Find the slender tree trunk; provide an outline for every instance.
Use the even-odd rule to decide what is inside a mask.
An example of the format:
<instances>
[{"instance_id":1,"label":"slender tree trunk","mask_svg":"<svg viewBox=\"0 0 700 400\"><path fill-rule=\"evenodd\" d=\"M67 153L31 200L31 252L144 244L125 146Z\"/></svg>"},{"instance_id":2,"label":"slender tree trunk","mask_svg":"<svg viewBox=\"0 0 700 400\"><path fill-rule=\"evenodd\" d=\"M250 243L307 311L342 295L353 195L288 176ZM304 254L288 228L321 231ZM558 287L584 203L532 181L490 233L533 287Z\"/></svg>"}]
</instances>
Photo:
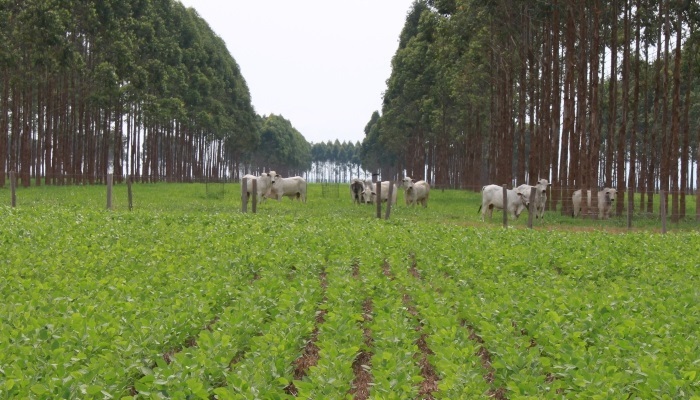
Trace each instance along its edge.
<instances>
[{"instance_id":1,"label":"slender tree trunk","mask_svg":"<svg viewBox=\"0 0 700 400\"><path fill-rule=\"evenodd\" d=\"M617 158L616 162L617 170L617 180L618 198L616 201L616 215L622 215L625 204L625 193L626 189L625 178L625 163L627 128L627 123L629 104L628 96L629 90L629 75L630 39L630 11L629 0L624 0L623 23L623 31L624 38L623 49L622 72L622 88L621 121L618 135L617 148Z\"/></svg>"},{"instance_id":2,"label":"slender tree trunk","mask_svg":"<svg viewBox=\"0 0 700 400\"><path fill-rule=\"evenodd\" d=\"M520 58L519 90L518 99L518 123L517 127L518 141L518 151L517 155L518 161L516 178L518 185L524 183L526 179L526 159L529 155L525 150L526 137L525 130L525 110L526 106L525 93L525 84L527 76L526 50L528 47L528 37L526 29L521 29L521 45L519 54ZM521 21L524 27L525 21L526 6L523 4L523 13Z\"/></svg>"},{"instance_id":3,"label":"slender tree trunk","mask_svg":"<svg viewBox=\"0 0 700 400\"><path fill-rule=\"evenodd\" d=\"M586 181L587 187L594 188L598 186L598 171L600 144L600 123L599 118L600 96L599 90L600 56L601 52L600 45L600 0L594 0L592 12L593 21L592 34L592 46L589 52L591 68L590 121L590 136L589 151L587 176Z\"/></svg>"},{"instance_id":4,"label":"slender tree trunk","mask_svg":"<svg viewBox=\"0 0 700 400\"><path fill-rule=\"evenodd\" d=\"M686 191L690 190L689 183L693 180L688 178L691 147L690 149L690 136L689 111L691 107L690 98L691 89L690 84L693 80L693 69L689 67L685 82L689 83L686 88L682 138L681 151L681 186L680 209L681 217L685 219L686 213ZM695 65L695 51L696 45L694 43L689 46L688 52L690 59L690 65ZM690 23L690 38L693 34L693 27Z\"/></svg>"},{"instance_id":5,"label":"slender tree trunk","mask_svg":"<svg viewBox=\"0 0 700 400\"><path fill-rule=\"evenodd\" d=\"M665 0L664 5L664 12L660 14L665 16L664 31L664 57L662 81L662 106L661 147L661 152L660 186L661 190L668 192L670 188L669 181L671 149L670 150L671 143L668 131L669 108L668 93L669 88L668 79L668 75L670 47L670 15L669 0Z\"/></svg>"},{"instance_id":6,"label":"slender tree trunk","mask_svg":"<svg viewBox=\"0 0 700 400\"><path fill-rule=\"evenodd\" d=\"M10 86L9 73L8 69L3 69L2 74L2 96L0 99L0 187L4 187L6 182L6 171L9 170L8 157L9 154L8 149L9 139L8 141L9 127L9 90Z\"/></svg>"},{"instance_id":7,"label":"slender tree trunk","mask_svg":"<svg viewBox=\"0 0 700 400\"><path fill-rule=\"evenodd\" d=\"M32 100L33 85L25 83L23 99L24 103L22 107L22 119L20 153L20 174L19 172L23 187L29 187L31 183L30 175L31 165L31 135L32 137L31 121L33 98Z\"/></svg>"},{"instance_id":8,"label":"slender tree trunk","mask_svg":"<svg viewBox=\"0 0 700 400\"><path fill-rule=\"evenodd\" d=\"M552 148L554 149L550 162L553 166L552 173L552 181L558 183L560 190L552 190L552 210L557 210L557 203L560 198L564 184L561 180L566 175L561 172L563 168L562 164L564 160L559 161L559 152L557 151L560 147L559 132L560 132L561 96L559 51L560 44L559 27L560 22L559 17L559 9L558 0L553 0L553 8L551 29L552 35L552 43L551 48L552 54L551 58L552 72L552 81L551 90L552 96L551 131L554 139ZM564 210L564 200L562 200L562 210ZM564 149L564 144L560 146Z\"/></svg>"},{"instance_id":9,"label":"slender tree trunk","mask_svg":"<svg viewBox=\"0 0 700 400\"><path fill-rule=\"evenodd\" d=\"M586 148L587 130L585 125L588 101L587 96L587 63L580 61L577 66L578 68L576 76L577 83L576 104L576 119L574 127L575 130L572 139L572 150L571 166L574 168L576 187L588 188L589 183L583 180L587 167L587 152ZM578 23L579 32L578 55L577 60L587 60L587 45L588 41L586 9L583 2L579 2L578 7L577 14L583 16L583 20Z\"/></svg>"},{"instance_id":10,"label":"slender tree trunk","mask_svg":"<svg viewBox=\"0 0 700 400\"><path fill-rule=\"evenodd\" d=\"M676 46L675 51L673 77L672 122L670 144L669 170L672 196L671 217L672 222L678 222L680 214L679 205L679 176L678 163L679 157L678 150L679 146L680 116L680 110L682 106L680 100L680 74L681 54L682 16L682 7L677 7ZM669 15L671 10L668 10Z\"/></svg>"},{"instance_id":11,"label":"slender tree trunk","mask_svg":"<svg viewBox=\"0 0 700 400\"><path fill-rule=\"evenodd\" d=\"M575 45L576 30L574 12L575 14L574 2L570 0L567 4L566 10L565 37L565 61L564 98L563 131L562 131L560 176L566 179L563 185L569 189L565 196L566 200L566 211L570 210L571 201L571 194L575 189L574 185L581 183L575 181L572 169L576 168L573 159L570 166L569 159L569 154L571 151L569 144L570 139L574 133L574 83Z\"/></svg>"},{"instance_id":12,"label":"slender tree trunk","mask_svg":"<svg viewBox=\"0 0 700 400\"><path fill-rule=\"evenodd\" d=\"M609 115L608 136L606 140L605 180L604 186L609 187L613 185L612 172L613 168L613 155L616 121L617 117L616 113L617 109L617 53L618 49L617 42L617 15L618 9L617 0L613 0L612 9L611 34L611 56L610 71L609 94ZM622 188L618 188L620 191Z\"/></svg>"},{"instance_id":13,"label":"slender tree trunk","mask_svg":"<svg viewBox=\"0 0 700 400\"><path fill-rule=\"evenodd\" d=\"M636 146L638 138L637 132L638 126L638 118L640 75L640 35L641 31L640 24L640 13L642 10L640 6L640 0L636 0L635 11L635 55L634 59L635 63L634 72L634 86L632 110L633 114L632 123L630 134L630 156L628 182L630 200L628 203L630 208L629 212L634 213L634 195L636 191L636 167L637 161Z\"/></svg>"},{"instance_id":14,"label":"slender tree trunk","mask_svg":"<svg viewBox=\"0 0 700 400\"><path fill-rule=\"evenodd\" d=\"M656 60L654 104L654 112L653 117L654 125L651 129L651 134L649 138L649 163L647 175L647 213L652 214L654 210L653 205L653 197L656 185L656 178L655 174L657 170L660 152L658 149L657 137L657 133L661 131L661 122L662 120L660 108L660 104L662 93L666 90L662 88L663 84L661 75L662 71L661 61L661 33L663 26L663 19L659 18L660 23L657 35L657 44Z\"/></svg>"}]
</instances>

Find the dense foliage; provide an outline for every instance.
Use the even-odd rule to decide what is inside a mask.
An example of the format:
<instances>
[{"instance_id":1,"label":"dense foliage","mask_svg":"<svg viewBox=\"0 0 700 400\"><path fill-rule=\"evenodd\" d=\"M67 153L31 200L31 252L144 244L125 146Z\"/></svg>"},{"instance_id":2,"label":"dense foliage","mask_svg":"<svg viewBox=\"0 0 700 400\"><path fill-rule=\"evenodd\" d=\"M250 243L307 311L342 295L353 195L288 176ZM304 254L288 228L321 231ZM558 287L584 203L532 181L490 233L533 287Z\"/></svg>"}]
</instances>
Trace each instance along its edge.
<instances>
[{"instance_id":1,"label":"dense foliage","mask_svg":"<svg viewBox=\"0 0 700 400\"><path fill-rule=\"evenodd\" d=\"M124 185L115 187L116 211L103 211L104 189L93 185L21 189L18 208L0 207L0 294L4 301L0 317L0 398L293 398L345 398L366 390L372 398L506 398L511 399L700 398L700 342L697 327L700 322L699 250L697 231L660 235L648 232L622 233L503 229L494 224L463 225L476 210L468 192L436 190L427 209L397 206L390 221L374 219L371 207L351 205L349 196L322 198L320 185L311 185L309 204L288 201L263 203L256 214L239 213L238 184L214 191L215 185L135 184L134 212L126 211ZM317 360L304 367L308 348L315 346ZM372 384L361 386L360 374Z\"/></svg>"}]
</instances>

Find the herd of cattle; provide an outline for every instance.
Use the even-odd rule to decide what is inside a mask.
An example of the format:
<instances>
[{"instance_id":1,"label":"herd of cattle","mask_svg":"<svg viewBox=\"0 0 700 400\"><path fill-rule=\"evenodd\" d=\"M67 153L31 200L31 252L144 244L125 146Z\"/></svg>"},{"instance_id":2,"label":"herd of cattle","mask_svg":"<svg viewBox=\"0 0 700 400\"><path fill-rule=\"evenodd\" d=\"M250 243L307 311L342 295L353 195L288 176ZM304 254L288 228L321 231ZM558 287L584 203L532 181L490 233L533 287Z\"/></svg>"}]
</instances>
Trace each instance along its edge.
<instances>
[{"instance_id":1,"label":"herd of cattle","mask_svg":"<svg viewBox=\"0 0 700 400\"><path fill-rule=\"evenodd\" d=\"M507 189L504 197L503 187L496 185L487 185L481 188L482 202L480 209L482 222L487 213L490 219L494 210L504 210L513 218L518 218L522 211L529 208L533 187L535 196L534 201L535 210L533 215L537 218L543 218L547 199L547 188L552 185L545 179L540 179L534 186L525 184L513 189ZM286 196L306 203L307 183L305 179L299 176L285 178L273 171L258 176L246 175L242 178L247 180L247 196L251 197L254 181L257 189L256 194L258 203L267 198L280 200ZM398 188L396 184L390 181L384 181L380 183L379 199L377 199L376 184L369 180L353 179L350 183L350 190L353 202L359 204L374 204L378 201L385 203L389 201L389 196L391 191L391 205L396 204ZM415 180L406 176L401 183L403 187L406 205L420 205L427 207L430 191L430 184L423 180ZM597 201L598 215L600 219L609 218L611 209L616 197L616 188L605 188L597 192ZM573 218L581 214L582 190L577 190L572 194ZM587 190L587 207L592 208L592 200L591 191Z\"/></svg>"}]
</instances>

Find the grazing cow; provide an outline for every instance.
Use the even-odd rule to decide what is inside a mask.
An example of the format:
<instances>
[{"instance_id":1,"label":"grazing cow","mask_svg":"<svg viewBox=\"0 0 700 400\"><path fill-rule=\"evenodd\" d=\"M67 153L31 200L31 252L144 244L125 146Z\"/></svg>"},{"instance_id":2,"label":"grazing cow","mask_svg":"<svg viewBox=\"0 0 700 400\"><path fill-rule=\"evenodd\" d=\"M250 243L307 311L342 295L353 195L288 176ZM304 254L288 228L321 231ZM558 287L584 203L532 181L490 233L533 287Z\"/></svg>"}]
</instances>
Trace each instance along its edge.
<instances>
[{"instance_id":1,"label":"grazing cow","mask_svg":"<svg viewBox=\"0 0 700 400\"><path fill-rule=\"evenodd\" d=\"M494 208L504 210L503 199L503 188L500 186L491 184L483 187L481 191L482 193L482 204L478 210L481 211L481 218L484 222L484 215L488 212L490 218L492 218L492 213ZM514 219L518 218L521 212L529 206L529 193L523 193L517 190L518 189L512 190L508 189L506 197L507 205L506 209Z\"/></svg>"},{"instance_id":2,"label":"grazing cow","mask_svg":"<svg viewBox=\"0 0 700 400\"><path fill-rule=\"evenodd\" d=\"M263 173L257 177L253 175L248 174L244 175L242 179L248 179L246 196L249 200L252 194L253 180L257 180L257 203L264 201L266 197L269 193L271 186L271 175L267 173Z\"/></svg>"},{"instance_id":3,"label":"grazing cow","mask_svg":"<svg viewBox=\"0 0 700 400\"><path fill-rule=\"evenodd\" d=\"M612 188L604 188L598 192L598 203L599 219L605 219L609 218L611 209L616 197L616 189ZM581 211L582 190L578 190L573 193L572 198L573 210L572 217L575 217L579 215ZM591 191L587 190L587 205L590 209L591 205Z\"/></svg>"},{"instance_id":4,"label":"grazing cow","mask_svg":"<svg viewBox=\"0 0 700 400\"><path fill-rule=\"evenodd\" d=\"M271 188L271 198L276 198L279 202L283 196L285 196L299 200L306 203L307 184L304 178L297 176L288 178L284 178L279 174L271 172L272 177Z\"/></svg>"},{"instance_id":5,"label":"grazing cow","mask_svg":"<svg viewBox=\"0 0 700 400\"><path fill-rule=\"evenodd\" d=\"M403 180L403 184L405 188L405 199L406 205L415 205L419 203L423 205L423 207L427 207L427 203L429 198L430 186L425 180L415 181L409 177L405 177Z\"/></svg>"},{"instance_id":6,"label":"grazing cow","mask_svg":"<svg viewBox=\"0 0 700 400\"><path fill-rule=\"evenodd\" d=\"M536 195L534 200L535 206L535 218L543 218L546 204L547 197L546 193L548 186L552 185L545 179L540 179L534 187L536 188ZM530 194L533 186L524 184L517 187L516 190L522 193Z\"/></svg>"},{"instance_id":7,"label":"grazing cow","mask_svg":"<svg viewBox=\"0 0 700 400\"><path fill-rule=\"evenodd\" d=\"M350 184L351 196L353 200L353 204L355 203L360 204L365 202L362 193L364 189L364 184L361 180L357 179L353 179Z\"/></svg>"},{"instance_id":8,"label":"grazing cow","mask_svg":"<svg viewBox=\"0 0 700 400\"><path fill-rule=\"evenodd\" d=\"M389 185L391 184L393 185L393 189L391 201L391 204L395 206L397 198L397 193L398 189L396 184L392 183L389 181L381 181L381 202L387 202L389 193ZM369 204L376 204L376 194L375 190L376 184L372 183L372 188L370 192L369 190L370 197ZM365 189L364 193L365 195L369 192Z\"/></svg>"}]
</instances>

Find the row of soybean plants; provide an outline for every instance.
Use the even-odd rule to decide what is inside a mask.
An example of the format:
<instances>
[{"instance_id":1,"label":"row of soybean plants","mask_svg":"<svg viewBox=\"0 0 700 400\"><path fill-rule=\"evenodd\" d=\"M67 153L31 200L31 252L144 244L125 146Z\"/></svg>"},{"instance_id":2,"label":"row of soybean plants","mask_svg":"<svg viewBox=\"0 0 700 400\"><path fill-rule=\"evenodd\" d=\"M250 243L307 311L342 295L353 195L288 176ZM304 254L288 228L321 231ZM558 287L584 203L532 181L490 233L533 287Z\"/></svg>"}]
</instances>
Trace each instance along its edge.
<instances>
[{"instance_id":1,"label":"row of soybean plants","mask_svg":"<svg viewBox=\"0 0 700 400\"><path fill-rule=\"evenodd\" d=\"M490 353L494 376L493 386L505 388L509 398L609 398L697 398L700 393L700 375L698 371L700 348L697 327L700 321L698 271L693 259L698 260L697 233L668 237L640 234L610 236L603 233L566 234L514 231L489 231L467 230L460 233L449 228L433 227L431 232L423 232L424 245L416 257L428 280L450 298L450 305L477 333Z\"/></svg>"},{"instance_id":2,"label":"row of soybean plants","mask_svg":"<svg viewBox=\"0 0 700 400\"><path fill-rule=\"evenodd\" d=\"M322 308L324 295L321 277L326 268L327 246L316 242L325 240L325 236L317 231L313 223L292 218L291 223L271 226L269 219L252 217L256 222L238 233L248 236L251 242L264 244L264 248L248 247L237 247L241 261L260 262L263 257L266 261L256 271L254 278L248 285L237 288L212 324L193 339L193 345L183 349L172 356L168 362L160 361L135 383L136 398L201 398L238 399L291 397L285 391L293 378L294 361L299 357L315 326L315 317Z\"/></svg>"},{"instance_id":3,"label":"row of soybean plants","mask_svg":"<svg viewBox=\"0 0 700 400\"><path fill-rule=\"evenodd\" d=\"M326 269L328 284L323 307L327 312L318 334L319 361L302 380L294 382L300 398L342 398L356 388L351 385L354 379L352 365L362 351L372 355L361 367L370 373L369 394L371 398L395 399L418 398L422 376L420 362L420 350L417 343L424 331L432 353L428 359L439 375L438 390L431 394L437 398L476 398L487 395L491 387L483 378L485 371L477 355L477 345L470 339L468 330L462 328L459 315L449 307L454 297L410 275L406 266L410 251L422 246L405 233L401 225L388 225L365 221L359 224L348 223L340 236L331 230L326 231L329 242L335 245ZM370 340L363 340L363 331L370 336ZM417 311L414 315L409 309L414 306Z\"/></svg>"},{"instance_id":4,"label":"row of soybean plants","mask_svg":"<svg viewBox=\"0 0 700 400\"><path fill-rule=\"evenodd\" d=\"M374 226L377 222L372 220L352 221L348 220L342 229L337 229L337 221L331 218L316 218L306 243L307 251L319 253L324 257L326 288L319 310L323 310L323 319L317 323L318 330L315 344L318 348L318 361L308 369L303 377L292 382L297 390L296 397L308 399L331 398L350 398L357 389L356 377L353 366L362 352L372 355L361 368L371 374L370 395L375 398L399 399L416 397L421 374L413 356L417 353L415 325L403 305L398 287L382 271L383 256L370 236L367 224ZM289 383L282 378L281 383Z\"/></svg>"},{"instance_id":5,"label":"row of soybean plants","mask_svg":"<svg viewBox=\"0 0 700 400\"><path fill-rule=\"evenodd\" d=\"M167 356L187 346L188 342L229 307L236 295L253 281L261 268L278 264L267 255L269 245L235 233L239 229L255 229L254 225L242 217L235 220L205 215L189 216L185 214L116 214L65 209L40 208L9 210L2 220L3 228L0 232L0 273L4 277L0 287L3 304L0 332L0 398L60 398L115 397L133 393L135 385ZM247 248L249 252L239 253L238 248Z\"/></svg>"}]
</instances>

